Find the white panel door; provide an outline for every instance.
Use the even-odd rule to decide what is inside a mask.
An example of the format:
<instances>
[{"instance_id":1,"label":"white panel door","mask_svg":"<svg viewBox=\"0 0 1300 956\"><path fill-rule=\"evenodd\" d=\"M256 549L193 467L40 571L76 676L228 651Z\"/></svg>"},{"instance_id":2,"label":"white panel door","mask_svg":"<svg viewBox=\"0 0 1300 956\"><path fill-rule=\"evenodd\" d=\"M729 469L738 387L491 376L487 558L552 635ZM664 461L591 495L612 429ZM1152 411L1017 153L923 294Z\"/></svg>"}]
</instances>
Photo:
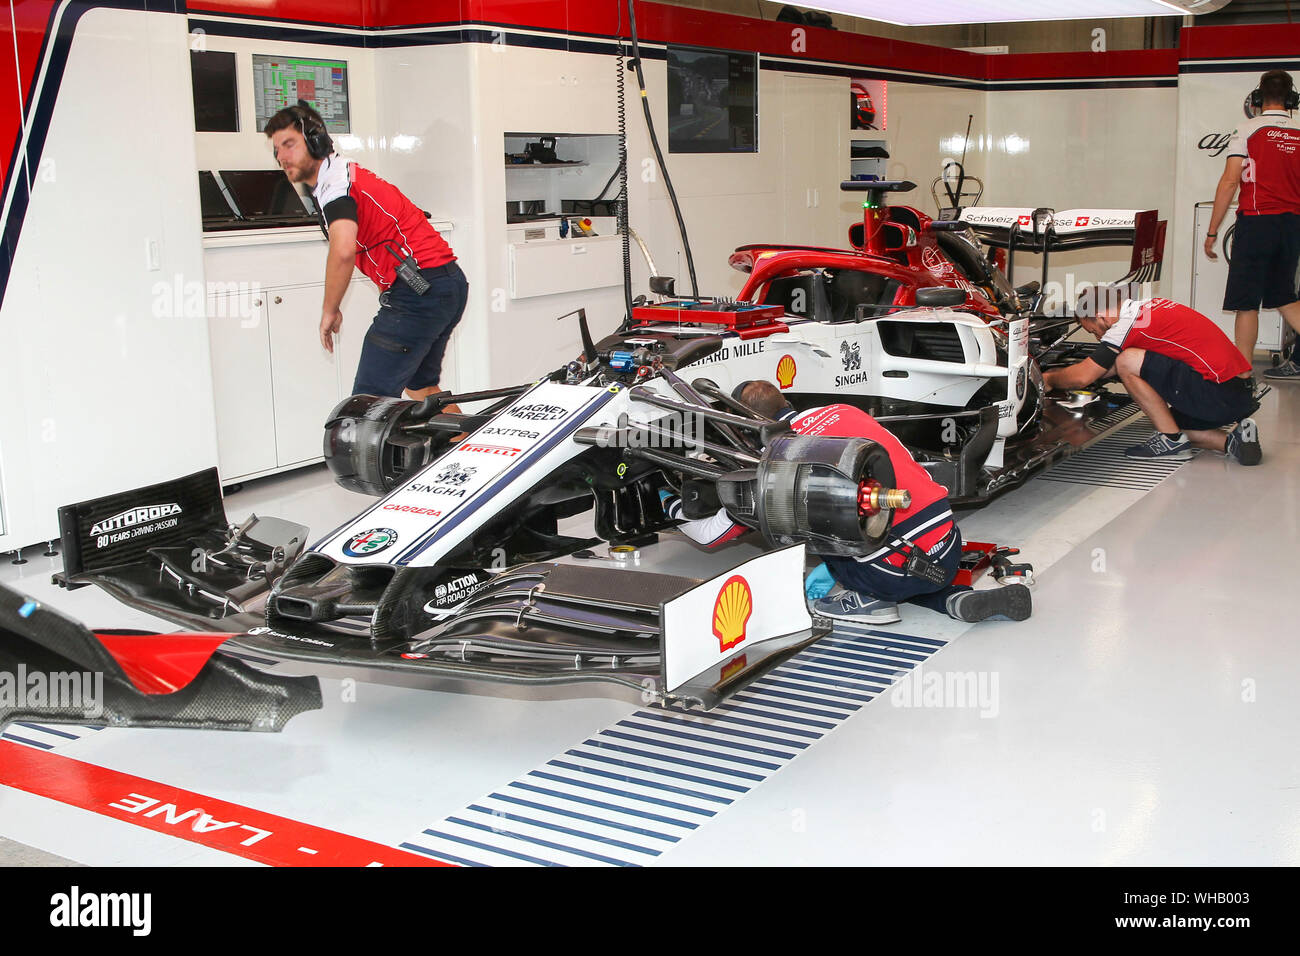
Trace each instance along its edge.
<instances>
[{"instance_id":1,"label":"white panel door","mask_svg":"<svg viewBox=\"0 0 1300 956\"><path fill-rule=\"evenodd\" d=\"M813 182L818 166L817 155L817 110L822 81L818 78L786 74L783 85L784 107L782 114L782 165L784 229L779 241L789 244L819 244L813 200Z\"/></svg>"},{"instance_id":2,"label":"white panel door","mask_svg":"<svg viewBox=\"0 0 1300 956\"><path fill-rule=\"evenodd\" d=\"M207 296L207 309L219 467L222 482L228 483L244 476L276 468L277 460L266 291Z\"/></svg>"},{"instance_id":3,"label":"white panel door","mask_svg":"<svg viewBox=\"0 0 1300 956\"><path fill-rule=\"evenodd\" d=\"M1212 319L1230 338L1234 337L1235 313L1222 309L1228 274L1228 264L1224 255L1222 239L1216 246L1218 260L1211 260L1205 256L1203 248L1212 212L1212 203L1200 203L1196 205L1195 222L1196 242L1193 246L1192 283L1191 306ZM1282 351L1285 325L1280 313L1273 309L1260 309L1256 349L1276 353ZM1236 208L1234 203L1220 226L1219 235L1223 237L1235 220Z\"/></svg>"},{"instance_id":4,"label":"white panel door","mask_svg":"<svg viewBox=\"0 0 1300 956\"><path fill-rule=\"evenodd\" d=\"M785 233L780 241L787 243L843 247L845 243L841 220L839 183L848 176L845 140L847 85L844 79L788 75L784 77L784 109L782 115L782 170L784 184Z\"/></svg>"},{"instance_id":5,"label":"white panel door","mask_svg":"<svg viewBox=\"0 0 1300 956\"><path fill-rule=\"evenodd\" d=\"M319 340L319 327L322 286L315 285L291 289L269 289L264 293L269 299L269 329L274 405L274 424L278 463L281 467L322 460L323 425L338 402L338 379L335 356L324 349Z\"/></svg>"}]
</instances>

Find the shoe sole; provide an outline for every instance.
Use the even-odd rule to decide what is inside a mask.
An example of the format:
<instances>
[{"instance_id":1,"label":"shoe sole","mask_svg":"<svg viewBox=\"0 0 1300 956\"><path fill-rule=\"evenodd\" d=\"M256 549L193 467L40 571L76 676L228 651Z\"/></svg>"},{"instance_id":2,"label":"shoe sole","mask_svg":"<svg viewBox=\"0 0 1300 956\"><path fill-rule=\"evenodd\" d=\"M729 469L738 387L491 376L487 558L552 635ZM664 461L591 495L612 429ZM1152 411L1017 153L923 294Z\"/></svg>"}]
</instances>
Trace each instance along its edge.
<instances>
[{"instance_id":1,"label":"shoe sole","mask_svg":"<svg viewBox=\"0 0 1300 956\"><path fill-rule=\"evenodd\" d=\"M849 615L842 613L823 611L814 609L813 613L819 616L847 623L878 625L897 623L901 622L901 614L894 612L890 614Z\"/></svg>"},{"instance_id":2,"label":"shoe sole","mask_svg":"<svg viewBox=\"0 0 1300 956\"><path fill-rule=\"evenodd\" d=\"M1193 457L1190 450L1157 455L1131 454L1126 451L1125 456L1126 460L1141 461L1190 461Z\"/></svg>"},{"instance_id":3,"label":"shoe sole","mask_svg":"<svg viewBox=\"0 0 1300 956\"><path fill-rule=\"evenodd\" d=\"M1258 465L1262 459L1262 447L1258 440L1250 442L1243 441L1238 434L1238 442L1237 453L1231 456L1244 466L1251 466ZM1242 431L1248 424L1258 435L1257 426L1253 419L1244 419L1229 434L1235 434Z\"/></svg>"},{"instance_id":4,"label":"shoe sole","mask_svg":"<svg viewBox=\"0 0 1300 956\"><path fill-rule=\"evenodd\" d=\"M1239 463L1244 466L1251 466L1258 465L1262 460L1262 448L1258 442L1248 443L1243 442L1238 450L1238 455L1234 456Z\"/></svg>"},{"instance_id":5,"label":"shoe sole","mask_svg":"<svg viewBox=\"0 0 1300 956\"><path fill-rule=\"evenodd\" d=\"M970 592L957 605L962 614L958 619L968 623L976 623L997 615L1002 615L1014 621L1022 621L1028 619L1032 612L1032 597L1028 587L1018 584L1004 586Z\"/></svg>"}]
</instances>

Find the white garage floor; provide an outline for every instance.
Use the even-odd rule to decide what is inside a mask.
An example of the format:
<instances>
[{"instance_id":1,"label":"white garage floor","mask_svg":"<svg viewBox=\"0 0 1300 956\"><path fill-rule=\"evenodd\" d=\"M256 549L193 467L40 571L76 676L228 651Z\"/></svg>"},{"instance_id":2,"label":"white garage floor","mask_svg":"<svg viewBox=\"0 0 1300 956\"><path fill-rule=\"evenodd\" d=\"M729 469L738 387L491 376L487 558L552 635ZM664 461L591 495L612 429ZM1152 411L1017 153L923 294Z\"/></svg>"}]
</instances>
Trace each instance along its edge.
<instances>
[{"instance_id":1,"label":"white garage floor","mask_svg":"<svg viewBox=\"0 0 1300 956\"><path fill-rule=\"evenodd\" d=\"M11 726L0 746L0 765L51 777L102 772L107 790L59 799L0 785L0 864L43 863L244 865L310 857L259 855L232 841L142 822L101 803L153 786L288 828L301 823L363 855L378 846L474 864L1300 864L1300 653L1294 598L1300 481L1300 386L1281 384L1257 415L1266 456L1261 467L1244 468L1208 452L1178 469L1115 470L1120 438L960 519L966 538L1019 545L1038 570L1032 620L963 626L921 609L905 607L903 623L867 635L841 631L719 714L668 724L618 688L518 691L487 686L420 688L359 684L323 679L325 709L295 717L279 735ZM360 501L314 470L255 484L227 499L229 517L275 513L322 529L343 519ZM0 565L0 580L94 626L169 628L89 588L67 593L48 584L60 562L31 553L27 566Z\"/></svg>"}]
</instances>

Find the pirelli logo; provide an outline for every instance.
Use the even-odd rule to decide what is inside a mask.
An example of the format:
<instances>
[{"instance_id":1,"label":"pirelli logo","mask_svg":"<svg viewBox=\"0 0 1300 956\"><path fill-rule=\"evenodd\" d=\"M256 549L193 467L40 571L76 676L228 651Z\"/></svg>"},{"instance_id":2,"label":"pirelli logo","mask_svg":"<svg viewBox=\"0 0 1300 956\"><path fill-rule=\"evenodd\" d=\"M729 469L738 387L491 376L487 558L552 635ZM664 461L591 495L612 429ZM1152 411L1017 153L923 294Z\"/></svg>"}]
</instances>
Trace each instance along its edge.
<instances>
[{"instance_id":1,"label":"pirelli logo","mask_svg":"<svg viewBox=\"0 0 1300 956\"><path fill-rule=\"evenodd\" d=\"M495 455L512 458L518 456L521 452L520 448L491 444L467 443L460 446L460 450L465 452Z\"/></svg>"}]
</instances>

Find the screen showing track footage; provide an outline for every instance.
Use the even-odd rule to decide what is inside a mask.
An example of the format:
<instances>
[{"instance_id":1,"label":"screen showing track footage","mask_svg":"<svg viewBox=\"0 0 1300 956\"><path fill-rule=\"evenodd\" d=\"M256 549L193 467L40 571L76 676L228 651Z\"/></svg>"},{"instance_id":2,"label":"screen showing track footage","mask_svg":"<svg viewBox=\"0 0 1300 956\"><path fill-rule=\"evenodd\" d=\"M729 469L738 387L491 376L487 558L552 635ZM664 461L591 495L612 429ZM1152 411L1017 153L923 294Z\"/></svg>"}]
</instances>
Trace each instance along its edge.
<instances>
[{"instance_id":1,"label":"screen showing track footage","mask_svg":"<svg viewBox=\"0 0 1300 956\"><path fill-rule=\"evenodd\" d=\"M345 61L262 55L253 55L254 89L257 126L260 131L269 119L283 107L296 104L299 99L305 100L322 115L329 133L349 133L350 129L347 66Z\"/></svg>"},{"instance_id":2,"label":"screen showing track footage","mask_svg":"<svg viewBox=\"0 0 1300 956\"><path fill-rule=\"evenodd\" d=\"M690 47L668 46L667 51L667 97L670 153L757 152L757 54L712 50Z\"/></svg>"}]
</instances>

